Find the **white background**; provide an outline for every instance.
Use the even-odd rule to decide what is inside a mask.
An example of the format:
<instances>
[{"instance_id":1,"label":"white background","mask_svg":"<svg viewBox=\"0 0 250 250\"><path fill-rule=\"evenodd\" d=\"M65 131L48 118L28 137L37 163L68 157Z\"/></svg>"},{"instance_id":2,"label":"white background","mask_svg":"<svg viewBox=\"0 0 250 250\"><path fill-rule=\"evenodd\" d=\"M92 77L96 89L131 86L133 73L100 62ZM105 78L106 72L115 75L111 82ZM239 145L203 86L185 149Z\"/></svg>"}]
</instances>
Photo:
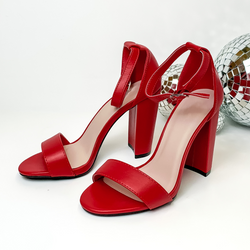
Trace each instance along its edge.
<instances>
[{"instance_id":1,"label":"white background","mask_svg":"<svg viewBox=\"0 0 250 250\"><path fill-rule=\"evenodd\" d=\"M188 41L207 47L215 58L224 45L236 37L249 32L250 28L249 1L221 0L202 1L198 0L153 1L133 0L122 1L108 0L42 0L1 0L0 5L0 129L0 248L5 250L14 249L169 249L249 249L250 212L250 164L249 160L250 146L250 128L241 126L227 119L226 127L217 136L212 173L206 178L188 170L184 171L182 184L178 195L173 203L153 211L133 215L114 217L100 217L89 214L80 207L79 198L83 190L91 184L91 176L108 158L116 158L137 166L146 161L147 158L135 160L131 151L127 146L127 115L118 121L106 138L92 171L86 176L69 180L30 180L20 176L17 170L19 164L26 158L40 151L40 143L60 131L71 141L77 139L100 106L111 96L119 76L123 43L128 40L146 45L155 55L159 63L163 62L174 49ZM159 114L155 134L154 147L166 119Z\"/></svg>"}]
</instances>

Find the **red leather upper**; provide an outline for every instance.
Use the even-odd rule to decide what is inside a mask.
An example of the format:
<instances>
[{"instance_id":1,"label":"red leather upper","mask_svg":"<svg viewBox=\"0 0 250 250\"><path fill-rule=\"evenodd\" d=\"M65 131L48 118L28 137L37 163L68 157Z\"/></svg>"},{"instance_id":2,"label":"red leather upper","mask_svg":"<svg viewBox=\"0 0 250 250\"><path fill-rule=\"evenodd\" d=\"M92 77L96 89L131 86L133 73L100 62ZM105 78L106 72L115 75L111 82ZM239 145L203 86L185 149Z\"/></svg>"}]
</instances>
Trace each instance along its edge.
<instances>
[{"instance_id":1,"label":"red leather upper","mask_svg":"<svg viewBox=\"0 0 250 250\"><path fill-rule=\"evenodd\" d=\"M123 54L122 63L121 76L118 82L114 92L112 98L111 104L116 107L120 107L122 105L126 92L128 88L129 84L133 84L134 82L141 81L139 91L137 97L135 101L138 103L146 99L147 99L145 92L146 85L151 76L155 71L158 67L158 64L155 58L149 49L142 45L131 42L124 42ZM161 84L159 80L155 87L154 93L160 90Z\"/></svg>"},{"instance_id":2,"label":"red leather upper","mask_svg":"<svg viewBox=\"0 0 250 250\"><path fill-rule=\"evenodd\" d=\"M120 78L118 82L114 91L111 103L111 105L118 107L122 105L130 80L138 59L140 51L139 48L135 47L131 47L131 48L130 52L126 47L124 47L123 54L122 70Z\"/></svg>"},{"instance_id":3,"label":"red leather upper","mask_svg":"<svg viewBox=\"0 0 250 250\"><path fill-rule=\"evenodd\" d=\"M155 94L155 87L157 82L168 68L171 66L174 61L186 51L190 50L191 52L184 67L180 76L176 93L180 93L189 92L193 91L197 89L204 88L213 89L215 93L214 105L210 118L212 117L214 113L218 112L223 99L223 92L221 84L218 76L213 64L213 60L211 54L206 48L200 47L194 44L188 42L181 46L174 51L160 66L154 73L151 77L147 85L146 90L146 94L148 98L155 102L159 102L169 97L173 92L169 91L169 93L161 94Z\"/></svg>"},{"instance_id":4,"label":"red leather upper","mask_svg":"<svg viewBox=\"0 0 250 250\"><path fill-rule=\"evenodd\" d=\"M67 140L62 134L58 133L58 134L43 142L42 145L42 153L49 172L51 176L52 177L69 176L75 176L74 172L73 172L65 152L63 145L70 144Z\"/></svg>"},{"instance_id":5,"label":"red leather upper","mask_svg":"<svg viewBox=\"0 0 250 250\"><path fill-rule=\"evenodd\" d=\"M96 181L103 177L106 177L118 183L133 193L142 200L149 209L153 209L157 207L161 206L173 200L171 197L163 187L149 176L144 173L138 169L131 166L123 162L115 160L109 160L103 164L96 172L93 176L93 180Z\"/></svg>"}]
</instances>

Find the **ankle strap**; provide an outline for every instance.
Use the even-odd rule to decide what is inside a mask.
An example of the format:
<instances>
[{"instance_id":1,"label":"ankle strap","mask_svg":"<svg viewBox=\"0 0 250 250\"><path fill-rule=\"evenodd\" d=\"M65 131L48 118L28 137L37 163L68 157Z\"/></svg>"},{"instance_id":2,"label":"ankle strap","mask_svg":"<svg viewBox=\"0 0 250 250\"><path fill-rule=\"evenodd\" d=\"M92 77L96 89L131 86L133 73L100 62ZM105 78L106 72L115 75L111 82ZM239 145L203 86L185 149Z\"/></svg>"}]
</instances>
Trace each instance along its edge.
<instances>
[{"instance_id":1,"label":"ankle strap","mask_svg":"<svg viewBox=\"0 0 250 250\"><path fill-rule=\"evenodd\" d=\"M129 85L130 79L136 65L137 61L139 57L140 49L136 47L133 47L134 43L130 42L126 42L124 46L123 53L122 66L121 75L114 92L112 98L111 105L116 107L120 107L122 104Z\"/></svg>"},{"instance_id":2,"label":"ankle strap","mask_svg":"<svg viewBox=\"0 0 250 250\"><path fill-rule=\"evenodd\" d=\"M211 58L209 52L204 48L198 46L189 42L188 42L175 50L159 67L152 76L149 81L146 88L146 94L148 98L155 102L159 102L169 97L169 93L163 94L158 94L154 95L155 91L156 93L155 87L157 82L160 78L165 72L172 64L175 60L185 52L189 50L197 52L202 54L202 58L200 66L194 75L188 81L181 86L178 84L177 94L179 92L184 92L185 90L190 92L200 79L202 79L206 72L210 63Z\"/></svg>"}]
</instances>

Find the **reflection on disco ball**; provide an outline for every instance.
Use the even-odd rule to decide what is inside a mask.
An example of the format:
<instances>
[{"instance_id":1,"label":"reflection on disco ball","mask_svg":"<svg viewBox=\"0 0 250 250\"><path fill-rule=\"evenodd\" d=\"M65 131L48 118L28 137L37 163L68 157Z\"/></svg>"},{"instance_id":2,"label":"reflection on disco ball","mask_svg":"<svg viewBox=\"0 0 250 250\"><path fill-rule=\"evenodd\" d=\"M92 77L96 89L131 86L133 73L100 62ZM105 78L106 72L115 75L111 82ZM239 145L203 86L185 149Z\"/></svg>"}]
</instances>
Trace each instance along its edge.
<instances>
[{"instance_id":1,"label":"reflection on disco ball","mask_svg":"<svg viewBox=\"0 0 250 250\"><path fill-rule=\"evenodd\" d=\"M218 132L224 127L225 123L225 117L224 113L220 112L219 111L219 115L217 127L217 132Z\"/></svg>"},{"instance_id":2,"label":"reflection on disco ball","mask_svg":"<svg viewBox=\"0 0 250 250\"><path fill-rule=\"evenodd\" d=\"M221 107L221 111L231 118L235 121L243 125L250 126L250 33L249 33L236 38L227 44L220 52L215 60L215 66L217 70L223 86L224 92L224 100Z\"/></svg>"},{"instance_id":3,"label":"reflection on disco ball","mask_svg":"<svg viewBox=\"0 0 250 250\"><path fill-rule=\"evenodd\" d=\"M184 66L183 64L177 64L175 65L171 65L167 71L164 74L161 81L162 85L161 93L168 93L168 92L172 93L177 90L178 82L181 72ZM168 117L171 113L174 108L174 104L165 99L159 103L159 111L163 116ZM225 116L223 113L219 112L219 116L217 128L217 132L221 130L223 127L225 123Z\"/></svg>"}]
</instances>

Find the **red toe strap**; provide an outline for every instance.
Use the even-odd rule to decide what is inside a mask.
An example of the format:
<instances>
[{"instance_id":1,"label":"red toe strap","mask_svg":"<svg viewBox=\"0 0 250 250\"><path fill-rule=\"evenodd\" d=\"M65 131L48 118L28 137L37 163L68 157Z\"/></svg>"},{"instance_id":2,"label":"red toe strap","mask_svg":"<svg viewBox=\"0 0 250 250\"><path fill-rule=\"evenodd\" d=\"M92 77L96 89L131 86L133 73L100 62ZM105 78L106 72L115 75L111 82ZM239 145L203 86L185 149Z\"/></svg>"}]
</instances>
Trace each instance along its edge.
<instances>
[{"instance_id":1,"label":"red toe strap","mask_svg":"<svg viewBox=\"0 0 250 250\"><path fill-rule=\"evenodd\" d=\"M49 174L50 172L51 177L58 177L62 176L65 177L75 176L75 175L71 167L66 155L63 145L69 144L68 140L60 133L56 135L47 140L42 143L42 151L44 159L48 168Z\"/></svg>"},{"instance_id":2,"label":"red toe strap","mask_svg":"<svg viewBox=\"0 0 250 250\"><path fill-rule=\"evenodd\" d=\"M118 183L133 193L142 200L149 209L153 209L160 206L172 201L171 197L162 186L150 177L140 170L120 161L114 160L109 160L104 163L94 175L92 180L96 181L102 177L106 177Z\"/></svg>"}]
</instances>

